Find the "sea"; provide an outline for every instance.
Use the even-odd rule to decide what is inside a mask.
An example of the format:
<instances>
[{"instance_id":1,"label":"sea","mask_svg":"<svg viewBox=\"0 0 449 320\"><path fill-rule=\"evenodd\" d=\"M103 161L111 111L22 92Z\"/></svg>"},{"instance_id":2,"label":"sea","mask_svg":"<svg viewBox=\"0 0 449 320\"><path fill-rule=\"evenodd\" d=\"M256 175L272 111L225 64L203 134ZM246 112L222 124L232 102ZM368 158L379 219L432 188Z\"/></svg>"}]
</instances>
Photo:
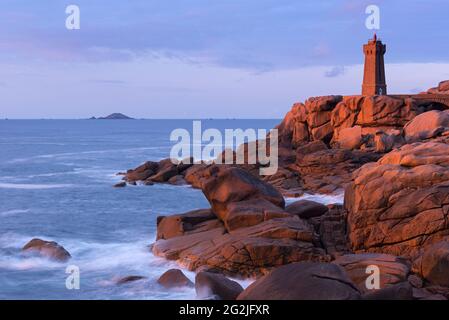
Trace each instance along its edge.
<instances>
[{"instance_id":1,"label":"sea","mask_svg":"<svg viewBox=\"0 0 449 320\"><path fill-rule=\"evenodd\" d=\"M164 184L128 186L124 188L112 187L123 178L117 174L149 160L157 161L168 157L175 142L169 140L171 133L178 128L192 132L193 120L0 120L0 299L196 299L195 288L165 289L156 282L159 276L170 268L180 268L175 262L156 257L151 253L149 246L155 241L157 216L175 214L209 206L202 192L189 186L175 186ZM23 254L21 248L33 238L56 241L70 252L72 258L65 264L38 257ZM200 120L203 128L215 128L222 132L226 129L270 129L279 123L279 119L256 120L240 119L218 120ZM71 265L79 269L79 288L74 288L66 285ZM326 203L341 201L341 196L307 195L304 197ZM116 280L129 275L144 276L144 280L118 285ZM190 279L194 280L195 273L183 270ZM252 280L239 281L246 287Z\"/></svg>"}]
</instances>

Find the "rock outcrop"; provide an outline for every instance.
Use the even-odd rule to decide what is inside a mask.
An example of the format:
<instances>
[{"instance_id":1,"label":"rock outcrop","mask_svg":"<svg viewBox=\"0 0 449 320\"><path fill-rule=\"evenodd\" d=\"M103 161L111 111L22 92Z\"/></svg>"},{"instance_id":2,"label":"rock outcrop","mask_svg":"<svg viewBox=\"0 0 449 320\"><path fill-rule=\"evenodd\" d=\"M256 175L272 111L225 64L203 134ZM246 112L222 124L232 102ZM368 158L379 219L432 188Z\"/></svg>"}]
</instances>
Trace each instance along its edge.
<instances>
[{"instance_id":1,"label":"rock outcrop","mask_svg":"<svg viewBox=\"0 0 449 320\"><path fill-rule=\"evenodd\" d=\"M414 257L427 245L449 238L449 145L441 142L411 143L387 154L377 162L367 164L354 173L355 178L353 183L346 189L345 198L345 206L348 212L348 222L350 245L355 252L379 252Z\"/></svg>"},{"instance_id":2,"label":"rock outcrop","mask_svg":"<svg viewBox=\"0 0 449 320\"><path fill-rule=\"evenodd\" d=\"M449 80L445 80L447 81L441 81L437 87L432 88L428 90L427 91L428 94L449 94Z\"/></svg>"},{"instance_id":3,"label":"rock outcrop","mask_svg":"<svg viewBox=\"0 0 449 320\"><path fill-rule=\"evenodd\" d=\"M154 254L170 260L176 260L191 270L195 270L203 266L207 266L226 274L237 276L249 277L261 275L266 273L275 267L294 262L303 261L330 261L323 249L316 245L315 235L311 226L297 217L290 218L277 218L266 221L251 227L237 229L229 233L223 226L199 232L172 238L166 240L162 239L155 242L152 249Z\"/></svg>"}]
</instances>

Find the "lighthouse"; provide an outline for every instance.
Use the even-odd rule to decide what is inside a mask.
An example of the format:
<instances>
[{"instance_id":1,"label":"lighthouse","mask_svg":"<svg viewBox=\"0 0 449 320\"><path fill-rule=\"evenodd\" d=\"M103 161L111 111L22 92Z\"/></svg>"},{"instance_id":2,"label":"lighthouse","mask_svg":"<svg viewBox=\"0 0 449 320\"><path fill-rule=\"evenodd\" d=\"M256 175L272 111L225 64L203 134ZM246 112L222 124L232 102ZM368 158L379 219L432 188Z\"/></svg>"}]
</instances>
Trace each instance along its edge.
<instances>
[{"instance_id":1,"label":"lighthouse","mask_svg":"<svg viewBox=\"0 0 449 320\"><path fill-rule=\"evenodd\" d=\"M378 39L375 33L373 39L369 40L368 43L363 46L364 56L365 54L364 75L362 89L362 95L387 95L387 89L385 77L384 55L386 51L386 45L384 44Z\"/></svg>"}]
</instances>

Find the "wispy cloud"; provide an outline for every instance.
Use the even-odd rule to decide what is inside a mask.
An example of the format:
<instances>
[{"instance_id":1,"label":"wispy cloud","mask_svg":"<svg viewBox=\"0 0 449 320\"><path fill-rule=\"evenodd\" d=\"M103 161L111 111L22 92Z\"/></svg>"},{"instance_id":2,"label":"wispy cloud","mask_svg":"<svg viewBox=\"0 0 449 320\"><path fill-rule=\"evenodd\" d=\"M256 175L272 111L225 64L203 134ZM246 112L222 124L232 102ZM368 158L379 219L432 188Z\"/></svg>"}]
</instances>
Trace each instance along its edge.
<instances>
[{"instance_id":1,"label":"wispy cloud","mask_svg":"<svg viewBox=\"0 0 449 320\"><path fill-rule=\"evenodd\" d=\"M332 78L340 76L344 74L345 73L345 69L344 66L336 66L331 69L325 72L325 77Z\"/></svg>"}]
</instances>

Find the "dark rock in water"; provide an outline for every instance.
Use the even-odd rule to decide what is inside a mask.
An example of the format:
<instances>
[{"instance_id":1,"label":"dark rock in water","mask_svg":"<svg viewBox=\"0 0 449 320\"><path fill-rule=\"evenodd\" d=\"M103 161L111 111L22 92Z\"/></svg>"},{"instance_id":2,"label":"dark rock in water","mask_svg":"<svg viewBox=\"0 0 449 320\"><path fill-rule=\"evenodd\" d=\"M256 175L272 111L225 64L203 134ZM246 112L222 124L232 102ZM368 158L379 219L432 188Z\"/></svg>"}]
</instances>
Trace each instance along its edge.
<instances>
[{"instance_id":1,"label":"dark rock in water","mask_svg":"<svg viewBox=\"0 0 449 320\"><path fill-rule=\"evenodd\" d=\"M209 298L214 298L220 300L235 300L239 294L244 290L241 285L234 281L227 278L222 274L206 272L200 272L196 275L195 282L195 287L198 297L205 299Z\"/></svg>"},{"instance_id":2,"label":"dark rock in water","mask_svg":"<svg viewBox=\"0 0 449 320\"><path fill-rule=\"evenodd\" d=\"M130 276L126 276L121 278L117 280L116 284L120 285L128 283L143 280L147 278L143 276L131 275Z\"/></svg>"},{"instance_id":3,"label":"dark rock in water","mask_svg":"<svg viewBox=\"0 0 449 320\"><path fill-rule=\"evenodd\" d=\"M22 251L26 252L35 253L39 254L41 256L52 259L57 261L64 262L70 259L71 257L70 253L57 243L53 241L47 241L36 238L34 238L23 247Z\"/></svg>"},{"instance_id":4,"label":"dark rock in water","mask_svg":"<svg viewBox=\"0 0 449 320\"><path fill-rule=\"evenodd\" d=\"M104 120L113 120L134 119L132 118L127 116L121 113L113 113L105 117L100 117L97 119Z\"/></svg>"},{"instance_id":5,"label":"dark rock in water","mask_svg":"<svg viewBox=\"0 0 449 320\"><path fill-rule=\"evenodd\" d=\"M237 300L352 300L360 298L360 293L356 287L349 278L344 269L336 264L322 263L301 262L286 265L276 269L269 274L257 280L247 288L238 296Z\"/></svg>"},{"instance_id":6,"label":"dark rock in water","mask_svg":"<svg viewBox=\"0 0 449 320\"><path fill-rule=\"evenodd\" d=\"M183 177L182 175L177 175L172 177L168 180L169 185L170 184L175 185L186 185L187 183Z\"/></svg>"},{"instance_id":7,"label":"dark rock in water","mask_svg":"<svg viewBox=\"0 0 449 320\"><path fill-rule=\"evenodd\" d=\"M184 274L181 270L177 269L170 269L161 275L157 282L161 285L166 288L185 287L193 287L194 285Z\"/></svg>"},{"instance_id":8,"label":"dark rock in water","mask_svg":"<svg viewBox=\"0 0 449 320\"><path fill-rule=\"evenodd\" d=\"M114 185L115 188L119 188L126 187L126 182L122 181L123 182L120 182Z\"/></svg>"}]
</instances>

